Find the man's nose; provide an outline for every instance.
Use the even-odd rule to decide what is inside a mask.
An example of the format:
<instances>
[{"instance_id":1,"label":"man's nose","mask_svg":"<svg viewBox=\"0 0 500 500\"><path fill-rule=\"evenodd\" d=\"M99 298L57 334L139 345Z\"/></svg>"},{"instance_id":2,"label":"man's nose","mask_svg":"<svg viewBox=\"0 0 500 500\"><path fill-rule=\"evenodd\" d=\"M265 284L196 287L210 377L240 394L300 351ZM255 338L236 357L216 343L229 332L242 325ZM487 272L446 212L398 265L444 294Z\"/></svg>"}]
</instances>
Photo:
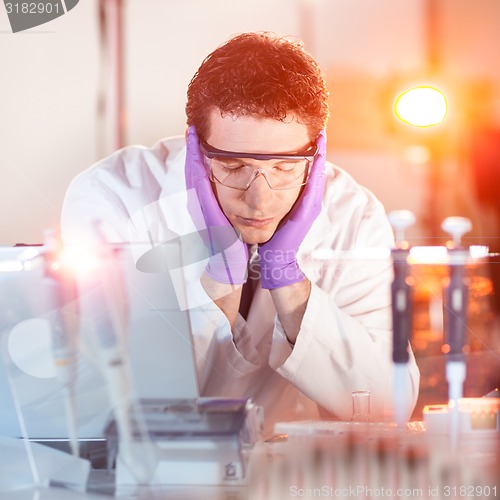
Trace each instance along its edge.
<instances>
[{"instance_id":1,"label":"man's nose","mask_svg":"<svg viewBox=\"0 0 500 500\"><path fill-rule=\"evenodd\" d=\"M249 187L245 192L245 200L250 207L256 209L264 207L266 203L272 196L273 191L269 185L265 172L264 174L260 171L256 171L252 176Z\"/></svg>"},{"instance_id":2,"label":"man's nose","mask_svg":"<svg viewBox=\"0 0 500 500\"><path fill-rule=\"evenodd\" d=\"M251 186L256 179L260 177L263 177L266 182L271 189L271 182L269 178L269 175L265 169L261 168L258 168L253 171L251 176L247 184L247 189Z\"/></svg>"}]
</instances>

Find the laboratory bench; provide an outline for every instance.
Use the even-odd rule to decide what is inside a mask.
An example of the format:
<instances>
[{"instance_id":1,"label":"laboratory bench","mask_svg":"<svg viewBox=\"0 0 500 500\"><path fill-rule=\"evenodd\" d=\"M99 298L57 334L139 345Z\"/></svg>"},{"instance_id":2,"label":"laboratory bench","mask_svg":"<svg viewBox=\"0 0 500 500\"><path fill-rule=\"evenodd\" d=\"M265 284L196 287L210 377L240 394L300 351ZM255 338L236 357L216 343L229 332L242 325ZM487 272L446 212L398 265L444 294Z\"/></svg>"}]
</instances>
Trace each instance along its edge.
<instances>
[{"instance_id":1,"label":"laboratory bench","mask_svg":"<svg viewBox=\"0 0 500 500\"><path fill-rule=\"evenodd\" d=\"M283 424L276 431L288 430L288 435L278 433L272 440L257 443L248 455L246 479L242 484L206 485L160 485L141 486L129 484L116 485L114 471L91 468L86 485L79 488L68 486L69 480L51 480L50 487L35 487L13 488L0 494L1 500L63 500L82 499L95 500L115 497L123 499L228 500L280 500L291 497L370 498L495 498L500 496L500 434L497 427L495 431L461 435L456 443L451 444L448 435L426 430L423 422L413 421L403 430L393 424L353 422L309 421Z\"/></svg>"}]
</instances>

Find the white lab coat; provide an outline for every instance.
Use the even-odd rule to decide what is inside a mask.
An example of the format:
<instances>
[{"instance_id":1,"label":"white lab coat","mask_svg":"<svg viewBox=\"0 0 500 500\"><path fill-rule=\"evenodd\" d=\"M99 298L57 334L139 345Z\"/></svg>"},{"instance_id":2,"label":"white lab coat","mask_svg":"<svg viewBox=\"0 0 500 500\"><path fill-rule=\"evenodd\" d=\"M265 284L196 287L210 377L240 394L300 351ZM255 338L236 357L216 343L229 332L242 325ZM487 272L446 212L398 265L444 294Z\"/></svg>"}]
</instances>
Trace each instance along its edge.
<instances>
[{"instance_id":1,"label":"white lab coat","mask_svg":"<svg viewBox=\"0 0 500 500\"><path fill-rule=\"evenodd\" d=\"M295 346L289 344L278 319L269 291L259 288L254 296L246 322L240 315L233 332L222 312L215 308L194 308L194 339L201 395L249 397L265 408L267 434L271 432L276 421L318 417L325 410L341 420L350 420L352 413L352 391L370 390L372 419L391 419L393 384L392 379L390 285L393 271L387 251L393 244L393 237L382 206L373 194L356 183L345 171L328 164L326 185L322 210L300 247L298 255L299 266L312 283L312 290ZM160 141L151 148L131 147L120 150L78 175L71 184L65 197L62 218L62 230L65 241L77 241L88 238L92 232L89 222L99 219L109 241L128 241L134 238L164 240L173 233L186 234L196 229L185 207L185 186L184 170L185 154L184 139L179 137ZM419 384L419 372L412 353L406 374L410 393L406 404L408 417L416 402ZM323 253L323 259L311 259L312 252ZM380 249L386 249L385 257L379 256Z\"/></svg>"}]
</instances>

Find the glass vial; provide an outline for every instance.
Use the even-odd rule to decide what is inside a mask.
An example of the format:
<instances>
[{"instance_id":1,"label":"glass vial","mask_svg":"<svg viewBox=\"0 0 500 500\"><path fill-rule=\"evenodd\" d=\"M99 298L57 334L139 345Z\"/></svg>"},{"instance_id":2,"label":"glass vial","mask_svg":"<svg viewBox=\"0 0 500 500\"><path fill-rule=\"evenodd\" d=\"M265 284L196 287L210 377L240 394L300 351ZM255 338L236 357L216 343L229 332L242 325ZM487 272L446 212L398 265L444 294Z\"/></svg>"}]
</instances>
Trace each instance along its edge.
<instances>
[{"instance_id":1,"label":"glass vial","mask_svg":"<svg viewBox=\"0 0 500 500\"><path fill-rule=\"evenodd\" d=\"M370 411L370 391L353 391L352 394L353 411L351 421L356 422L368 422L371 420Z\"/></svg>"}]
</instances>

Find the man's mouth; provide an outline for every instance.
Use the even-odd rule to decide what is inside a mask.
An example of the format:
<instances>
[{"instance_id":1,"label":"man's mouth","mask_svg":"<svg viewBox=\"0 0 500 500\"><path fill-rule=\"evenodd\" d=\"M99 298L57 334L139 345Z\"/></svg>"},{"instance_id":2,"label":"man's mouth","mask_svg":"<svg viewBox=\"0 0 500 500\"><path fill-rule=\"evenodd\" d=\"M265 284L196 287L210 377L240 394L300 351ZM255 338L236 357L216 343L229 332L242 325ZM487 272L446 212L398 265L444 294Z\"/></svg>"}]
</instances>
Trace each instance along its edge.
<instances>
[{"instance_id":1,"label":"man's mouth","mask_svg":"<svg viewBox=\"0 0 500 500\"><path fill-rule=\"evenodd\" d=\"M269 224L274 218L246 218L238 216L239 221L244 225L249 227L260 228L265 226Z\"/></svg>"}]
</instances>

